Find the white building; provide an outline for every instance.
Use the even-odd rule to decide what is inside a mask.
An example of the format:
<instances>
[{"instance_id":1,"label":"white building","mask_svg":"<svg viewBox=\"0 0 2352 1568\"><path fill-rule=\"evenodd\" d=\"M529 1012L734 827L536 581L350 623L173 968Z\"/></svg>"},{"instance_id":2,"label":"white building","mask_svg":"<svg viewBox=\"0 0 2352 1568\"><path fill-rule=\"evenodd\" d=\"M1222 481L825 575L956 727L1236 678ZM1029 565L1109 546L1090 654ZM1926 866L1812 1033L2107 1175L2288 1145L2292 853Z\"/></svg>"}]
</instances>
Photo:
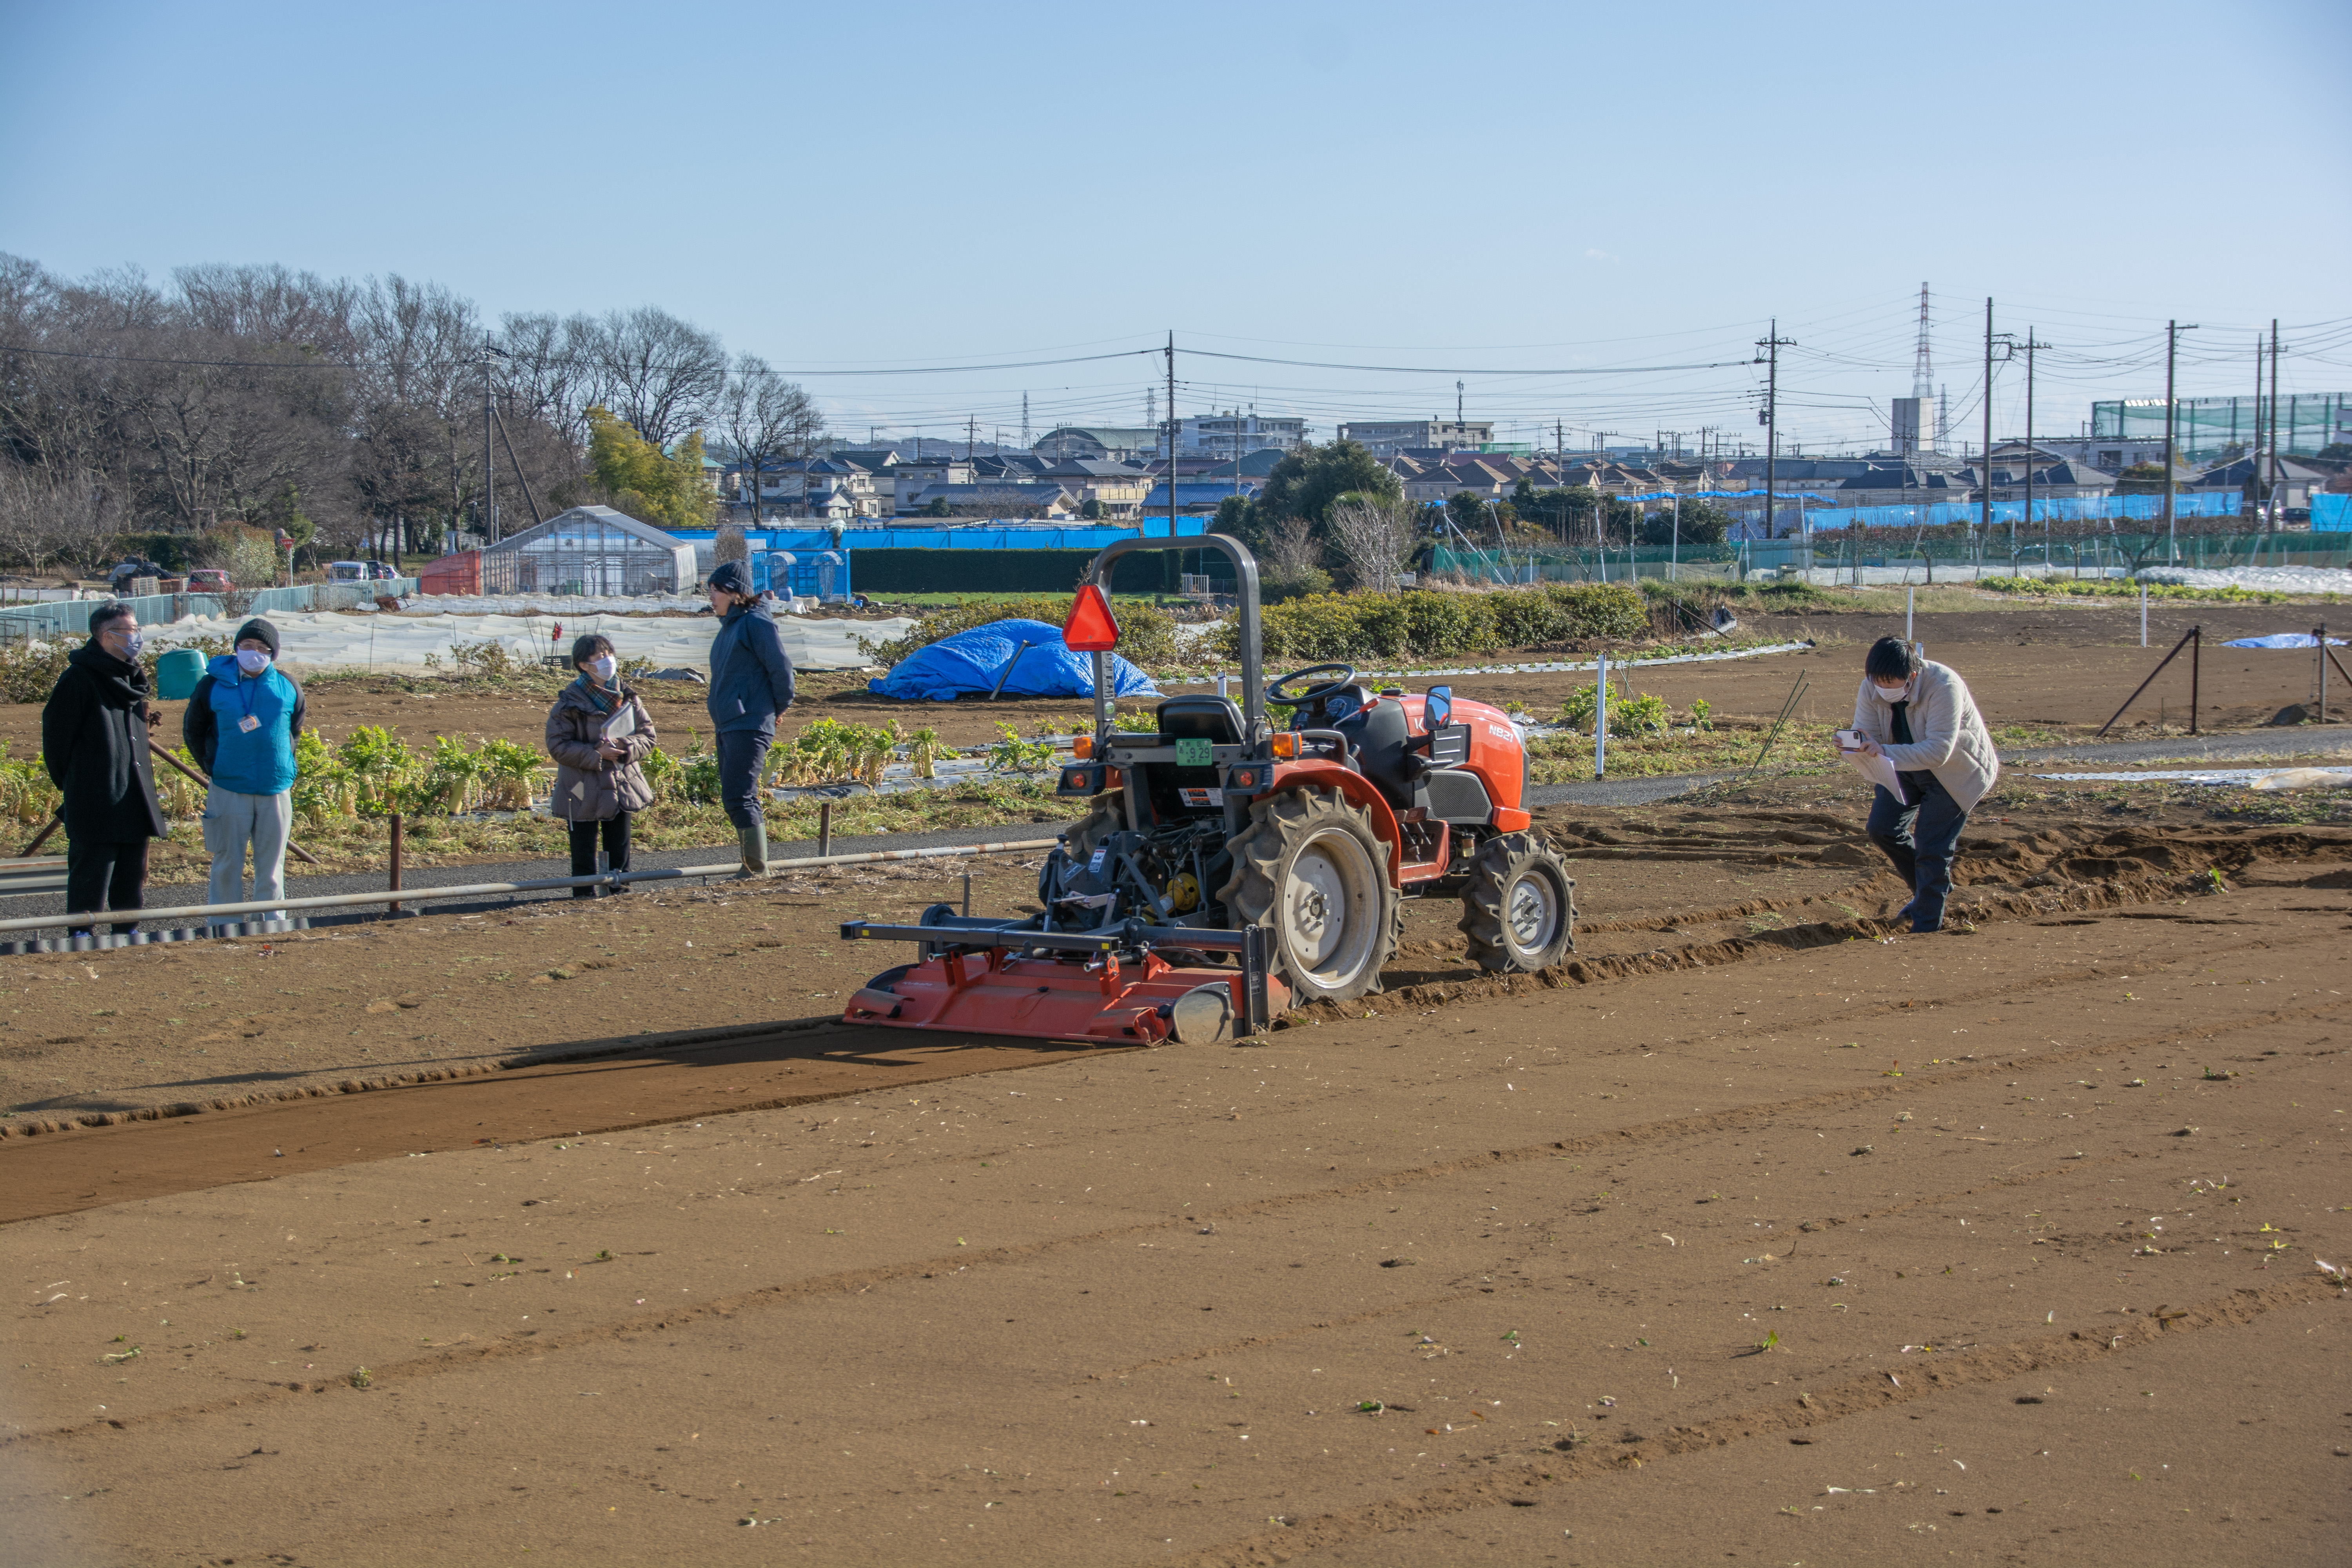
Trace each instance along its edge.
<instances>
[{"instance_id":1,"label":"white building","mask_svg":"<svg viewBox=\"0 0 2352 1568\"><path fill-rule=\"evenodd\" d=\"M1274 449L1287 452L1306 444L1307 426L1303 419L1259 416L1254 413L1234 411L1221 415L1183 417L1178 422L1178 456L1185 458L1202 458L1215 461L1229 461L1260 450Z\"/></svg>"},{"instance_id":2,"label":"white building","mask_svg":"<svg viewBox=\"0 0 2352 1568\"><path fill-rule=\"evenodd\" d=\"M1339 438L1358 443L1374 457L1386 458L1410 451L1477 451L1493 442L1493 426L1491 421L1448 421L1432 419L1418 421L1352 421L1339 426Z\"/></svg>"}]
</instances>

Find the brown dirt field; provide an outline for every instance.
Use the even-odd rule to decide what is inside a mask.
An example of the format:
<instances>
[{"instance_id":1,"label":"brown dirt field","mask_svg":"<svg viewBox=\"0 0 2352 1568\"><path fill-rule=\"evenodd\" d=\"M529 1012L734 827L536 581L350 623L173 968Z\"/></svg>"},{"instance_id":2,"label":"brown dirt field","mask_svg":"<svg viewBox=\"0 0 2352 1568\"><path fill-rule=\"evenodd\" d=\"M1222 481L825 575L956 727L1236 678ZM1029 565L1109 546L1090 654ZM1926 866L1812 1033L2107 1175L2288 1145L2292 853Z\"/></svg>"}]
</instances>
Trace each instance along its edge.
<instances>
[{"instance_id":1,"label":"brown dirt field","mask_svg":"<svg viewBox=\"0 0 2352 1568\"><path fill-rule=\"evenodd\" d=\"M844 1029L826 1021L841 988L898 956L829 941L839 917L913 909L953 885L939 874L568 907L505 923L431 918L271 944L8 961L12 1060L121 1108L294 1088L320 1095L0 1140L14 1307L0 1474L15 1558L41 1563L2329 1563L2341 1557L2352 1426L2346 1291L2314 1261L2347 1262L2344 933L2352 924L2352 831L2107 819L2032 803L1979 819L1960 870L1975 933L1884 940L1891 883L1854 841L1852 791L1737 805L1547 815L1577 856L1584 935L1561 971L1503 982L1465 968L1443 906L1417 904L1383 995L1297 1015L1260 1044L1107 1052ZM202 1064L154 1046L204 1001L219 1007ZM1027 874L982 862L976 902L1018 903ZM481 1068L450 1080L339 1094L331 1082Z\"/></svg>"},{"instance_id":2,"label":"brown dirt field","mask_svg":"<svg viewBox=\"0 0 2352 1568\"><path fill-rule=\"evenodd\" d=\"M2208 637L2201 674L2204 728L2220 729L2267 723L2282 708L2312 697L2315 668L2309 652L2220 649L2224 638L2307 627L2326 612L2311 605L2159 605L2151 609L2151 647L2138 647L2137 605L2046 604L1987 600L1983 610L1920 612L1914 629L1932 657L1960 669L1993 724L2071 729L2101 725L2190 625L2202 625ZM1750 617L1741 632L1773 638L1820 638L1826 646L1813 654L1638 671L1635 689L1663 694L1678 711L1704 696L1727 722L1769 721L1801 668L1816 675L1801 716L1831 721L1848 711L1863 651L1875 637L1902 632L1900 608L1891 616L1858 611ZM339 742L358 725L384 725L415 746L445 734L540 745L551 693L425 689L427 681L385 679L331 681L312 692L310 714L324 738ZM904 703L869 695L866 672L821 671L802 677L801 700L782 725L787 734L817 717L937 729L950 745L977 748L995 740L1000 721L1025 735L1088 722L1088 705L1078 700ZM1524 703L1538 717L1549 717L1590 672L1412 678L1414 690L1444 678L1462 697ZM647 681L641 686L664 740L682 747L688 731L709 731L700 686ZM2189 687L2185 654L2118 728L2186 723ZM39 749L39 706L0 703L0 739L19 757ZM182 704L159 703L166 717L159 736L176 745ZM1492 661L1538 662L1562 655L1519 652Z\"/></svg>"}]
</instances>

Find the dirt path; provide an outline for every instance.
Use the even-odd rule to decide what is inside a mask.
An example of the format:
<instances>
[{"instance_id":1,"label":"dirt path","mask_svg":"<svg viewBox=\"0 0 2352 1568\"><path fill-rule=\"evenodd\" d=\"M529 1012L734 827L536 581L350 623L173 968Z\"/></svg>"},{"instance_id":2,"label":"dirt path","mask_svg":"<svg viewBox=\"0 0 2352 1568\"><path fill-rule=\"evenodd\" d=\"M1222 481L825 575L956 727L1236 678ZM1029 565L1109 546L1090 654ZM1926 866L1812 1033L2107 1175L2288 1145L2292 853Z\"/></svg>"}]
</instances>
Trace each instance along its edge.
<instances>
[{"instance_id":1,"label":"dirt path","mask_svg":"<svg viewBox=\"0 0 2352 1568\"><path fill-rule=\"evenodd\" d=\"M1988 821L1963 869L1977 934L1874 940L1874 882L1834 810L1555 816L1577 844L1588 935L1551 984L1479 978L1425 906L1381 997L1297 1017L1259 1047L1076 1055L886 1036L855 1057L821 1027L371 1092L0 1142L0 1191L80 1180L103 1204L0 1230L15 1278L5 1471L12 1549L40 1563L558 1562L1387 1563L2334 1561L2346 1522L2347 1306L2314 1258L2342 1264L2346 1000L2332 983L2351 911L2343 831ZM680 1026L727 1030L761 962L832 988L814 935L849 901L920 898L912 882L759 907L590 910L511 929L398 932L460 958L488 946L507 981L434 974L451 1032L612 1039L588 970L533 989L503 943L626 960L608 997ZM224 961L256 1001L331 963L350 994L291 1036L384 1023L372 965L429 950L315 944ZM19 980L18 1018L68 1015L64 980ZM730 923L793 949L686 950ZM824 1102L726 1110L727 1096L789 1099L829 1073ZM582 1110L629 1104L645 1125L602 1133ZM2220 861L2231 890L2195 893L2192 870Z\"/></svg>"}]
</instances>

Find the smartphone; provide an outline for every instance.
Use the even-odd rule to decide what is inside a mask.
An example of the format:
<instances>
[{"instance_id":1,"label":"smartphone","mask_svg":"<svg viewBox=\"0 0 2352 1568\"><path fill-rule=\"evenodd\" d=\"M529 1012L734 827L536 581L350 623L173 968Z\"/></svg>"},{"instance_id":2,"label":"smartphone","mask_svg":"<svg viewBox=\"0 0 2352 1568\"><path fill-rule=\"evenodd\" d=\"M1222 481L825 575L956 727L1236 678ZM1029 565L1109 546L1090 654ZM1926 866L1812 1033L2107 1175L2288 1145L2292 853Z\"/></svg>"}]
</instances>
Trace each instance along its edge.
<instances>
[{"instance_id":1,"label":"smartphone","mask_svg":"<svg viewBox=\"0 0 2352 1568\"><path fill-rule=\"evenodd\" d=\"M1861 733L1857 731L1848 729L1834 731L1835 742L1842 750L1852 751L1860 749L1862 739Z\"/></svg>"}]
</instances>

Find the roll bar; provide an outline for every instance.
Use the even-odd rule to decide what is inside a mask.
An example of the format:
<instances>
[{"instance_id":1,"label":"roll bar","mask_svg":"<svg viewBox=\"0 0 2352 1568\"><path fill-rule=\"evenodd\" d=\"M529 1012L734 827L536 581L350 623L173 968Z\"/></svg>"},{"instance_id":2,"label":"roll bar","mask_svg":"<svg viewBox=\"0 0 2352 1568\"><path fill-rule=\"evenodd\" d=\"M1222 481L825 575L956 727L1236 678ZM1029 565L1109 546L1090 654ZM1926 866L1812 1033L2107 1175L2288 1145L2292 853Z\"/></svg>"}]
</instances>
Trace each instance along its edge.
<instances>
[{"instance_id":1,"label":"roll bar","mask_svg":"<svg viewBox=\"0 0 2352 1568\"><path fill-rule=\"evenodd\" d=\"M1108 568L1119 556L1138 551L1180 551L1204 547L1216 549L1233 563L1236 572L1245 743L1255 748L1267 731L1264 703L1258 566L1251 551L1237 539L1215 532L1187 538L1138 538L1117 541L1104 547L1086 567L1079 584L1098 584L1108 595ZM1107 746L1113 733L1108 655L1098 652L1092 655L1097 747Z\"/></svg>"}]
</instances>

